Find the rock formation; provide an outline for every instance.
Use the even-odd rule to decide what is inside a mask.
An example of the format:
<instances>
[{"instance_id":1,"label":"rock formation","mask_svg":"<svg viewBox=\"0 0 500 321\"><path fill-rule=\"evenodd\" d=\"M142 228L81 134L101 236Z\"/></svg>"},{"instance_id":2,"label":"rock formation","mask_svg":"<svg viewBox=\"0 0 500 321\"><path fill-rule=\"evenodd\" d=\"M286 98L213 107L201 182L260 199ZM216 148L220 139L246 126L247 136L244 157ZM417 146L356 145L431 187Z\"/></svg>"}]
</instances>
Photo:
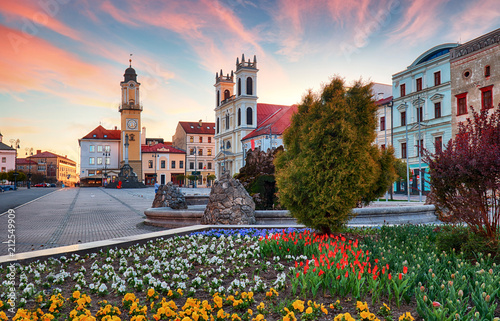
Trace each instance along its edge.
<instances>
[{"instance_id":1,"label":"rock formation","mask_svg":"<svg viewBox=\"0 0 500 321\"><path fill-rule=\"evenodd\" d=\"M187 204L185 198L180 189L174 186L172 182L169 182L165 185L161 185L156 193L155 198L152 205L153 208L164 207L169 207L173 209L187 209Z\"/></svg>"},{"instance_id":2,"label":"rock formation","mask_svg":"<svg viewBox=\"0 0 500 321\"><path fill-rule=\"evenodd\" d=\"M255 224L255 204L252 198L238 180L230 177L227 171L222 176L220 180L215 182L212 187L208 203L201 221L202 224L250 225Z\"/></svg>"}]
</instances>

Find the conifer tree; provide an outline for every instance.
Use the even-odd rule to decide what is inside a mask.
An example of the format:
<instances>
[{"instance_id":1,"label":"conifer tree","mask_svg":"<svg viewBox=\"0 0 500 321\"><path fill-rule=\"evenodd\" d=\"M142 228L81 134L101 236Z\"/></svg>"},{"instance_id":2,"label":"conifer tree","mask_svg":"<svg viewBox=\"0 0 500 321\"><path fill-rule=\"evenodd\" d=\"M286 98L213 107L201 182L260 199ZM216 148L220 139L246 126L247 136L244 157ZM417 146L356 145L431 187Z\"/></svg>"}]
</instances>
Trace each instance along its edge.
<instances>
[{"instance_id":1,"label":"conifer tree","mask_svg":"<svg viewBox=\"0 0 500 321\"><path fill-rule=\"evenodd\" d=\"M300 223L328 234L341 229L352 216L352 209L362 202L368 202L377 197L383 195L395 178L393 149L383 151L373 144L375 137L377 107L372 97L370 84L364 85L359 81L347 89L342 78L336 77L323 87L319 94L315 94L310 91L306 94L298 107L298 111L292 118L291 125L284 134L285 151L278 154L275 160L277 182L280 201Z\"/></svg>"}]
</instances>

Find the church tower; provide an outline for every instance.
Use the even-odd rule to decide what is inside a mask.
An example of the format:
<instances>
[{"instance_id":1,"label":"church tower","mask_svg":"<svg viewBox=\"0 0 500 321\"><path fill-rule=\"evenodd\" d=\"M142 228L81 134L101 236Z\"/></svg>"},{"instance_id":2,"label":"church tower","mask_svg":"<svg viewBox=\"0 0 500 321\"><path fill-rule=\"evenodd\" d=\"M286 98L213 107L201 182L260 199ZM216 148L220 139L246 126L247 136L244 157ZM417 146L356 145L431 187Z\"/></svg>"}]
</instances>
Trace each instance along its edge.
<instances>
[{"instance_id":1,"label":"church tower","mask_svg":"<svg viewBox=\"0 0 500 321\"><path fill-rule=\"evenodd\" d=\"M236 62L236 73L235 71L237 87L236 99L238 108L237 114L238 114L237 126L246 129L255 129L257 125L257 71L258 73L256 56L253 57L253 62L249 59L245 62L245 57L243 53L241 63L237 57Z\"/></svg>"},{"instance_id":2,"label":"church tower","mask_svg":"<svg viewBox=\"0 0 500 321\"><path fill-rule=\"evenodd\" d=\"M128 157L128 163L137 175L139 181L142 181L141 137L141 118L142 106L140 103L140 98L139 91L140 83L137 82L137 76L136 72L131 66L131 58L130 61L130 66L125 70L124 79L120 84L121 88L121 102L119 106L119 111L121 114L121 137L120 160L120 166L123 166L127 160L127 155ZM128 135L128 156L125 150L126 137Z\"/></svg>"}]
</instances>

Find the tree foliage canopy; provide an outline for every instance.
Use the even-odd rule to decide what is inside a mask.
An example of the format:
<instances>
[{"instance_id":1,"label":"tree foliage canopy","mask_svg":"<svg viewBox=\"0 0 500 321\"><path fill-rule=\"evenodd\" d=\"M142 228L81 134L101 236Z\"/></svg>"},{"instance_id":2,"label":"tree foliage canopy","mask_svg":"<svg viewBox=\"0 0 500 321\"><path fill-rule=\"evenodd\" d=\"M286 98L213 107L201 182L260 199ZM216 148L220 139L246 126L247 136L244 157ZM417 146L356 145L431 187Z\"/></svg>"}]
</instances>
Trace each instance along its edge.
<instances>
[{"instance_id":1,"label":"tree foliage canopy","mask_svg":"<svg viewBox=\"0 0 500 321\"><path fill-rule=\"evenodd\" d=\"M375 137L377 107L372 97L370 84L365 85L359 81L347 89L342 78L336 77L323 87L319 95L309 91L298 107L298 112L293 116L291 125L284 134L285 151L279 154L275 160L277 181L280 201L300 223L320 230L325 233L340 229L352 216L352 210L360 201L368 202L384 194L387 189L395 179L394 159L392 147L382 151L373 144Z\"/></svg>"}]
</instances>

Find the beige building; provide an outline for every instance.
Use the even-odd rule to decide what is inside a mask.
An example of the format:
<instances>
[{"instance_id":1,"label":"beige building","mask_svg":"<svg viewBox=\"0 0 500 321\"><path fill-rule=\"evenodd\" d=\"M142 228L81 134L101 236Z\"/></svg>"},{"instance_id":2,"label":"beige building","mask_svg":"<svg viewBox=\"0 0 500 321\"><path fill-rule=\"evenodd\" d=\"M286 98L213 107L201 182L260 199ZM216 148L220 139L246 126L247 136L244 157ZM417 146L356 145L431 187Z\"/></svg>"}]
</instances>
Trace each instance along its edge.
<instances>
[{"instance_id":1,"label":"beige building","mask_svg":"<svg viewBox=\"0 0 500 321\"><path fill-rule=\"evenodd\" d=\"M179 175L184 175L185 161L185 152L174 147L168 143L157 143L159 144L141 145L143 165L142 172L144 176L142 178L144 181L145 185L154 185L156 181L163 185L169 182L173 182L176 185L183 185L183 179L178 178Z\"/></svg>"},{"instance_id":2,"label":"beige building","mask_svg":"<svg viewBox=\"0 0 500 321\"><path fill-rule=\"evenodd\" d=\"M392 145L392 95L390 97L378 99L376 102L377 108L377 113L378 125L377 130L376 143L379 147L384 149Z\"/></svg>"},{"instance_id":3,"label":"beige building","mask_svg":"<svg viewBox=\"0 0 500 321\"><path fill-rule=\"evenodd\" d=\"M500 101L500 28L491 32L460 45L450 51L451 81L452 113L452 135L455 136L458 130L458 124L471 116L469 106L473 106L476 111L487 109L493 111L495 106L499 105Z\"/></svg>"},{"instance_id":4,"label":"beige building","mask_svg":"<svg viewBox=\"0 0 500 321\"><path fill-rule=\"evenodd\" d=\"M79 178L76 168L76 162L66 157L68 156L61 156L47 151L43 152L38 149L36 154L28 157L28 159L37 163L35 172L44 176L44 181L47 183L58 183L63 184L66 186L75 186Z\"/></svg>"},{"instance_id":5,"label":"beige building","mask_svg":"<svg viewBox=\"0 0 500 321\"><path fill-rule=\"evenodd\" d=\"M197 122L186 122L182 121L178 123L175 134L172 138L172 142L173 146L182 150L186 151L185 170L185 176L195 175L199 178L196 184L199 187L208 187L212 183L207 179L209 175L215 175L214 157L215 155L215 142L214 138L215 130L215 123L211 122L202 122L201 120Z\"/></svg>"}]
</instances>

